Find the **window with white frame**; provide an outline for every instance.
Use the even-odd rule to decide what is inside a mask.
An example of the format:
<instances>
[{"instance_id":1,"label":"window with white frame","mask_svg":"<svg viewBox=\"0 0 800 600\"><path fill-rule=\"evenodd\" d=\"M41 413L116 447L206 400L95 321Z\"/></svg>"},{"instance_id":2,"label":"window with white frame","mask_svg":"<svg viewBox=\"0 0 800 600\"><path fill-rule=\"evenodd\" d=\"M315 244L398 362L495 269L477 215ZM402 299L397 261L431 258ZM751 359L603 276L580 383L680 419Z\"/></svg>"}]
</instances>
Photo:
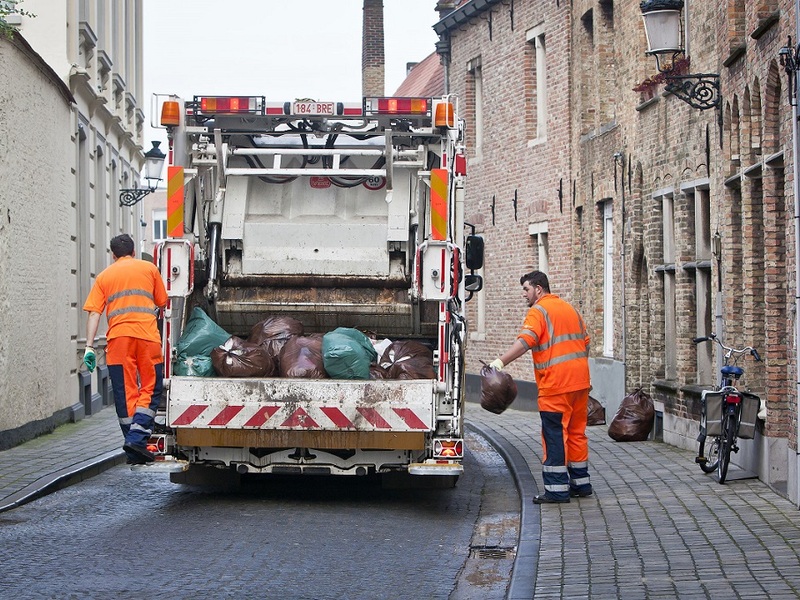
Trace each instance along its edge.
<instances>
[{"instance_id":1,"label":"window with white frame","mask_svg":"<svg viewBox=\"0 0 800 600\"><path fill-rule=\"evenodd\" d=\"M662 209L662 242L663 264L655 269L663 278L664 304L664 379L673 380L677 378L677 355L676 348L677 344L676 299L676 274L675 263L676 259L675 244L675 216L673 192L669 191L658 195L654 195L654 200L661 203Z\"/></svg>"},{"instance_id":2,"label":"window with white frame","mask_svg":"<svg viewBox=\"0 0 800 600\"><path fill-rule=\"evenodd\" d=\"M542 24L529 30L526 35L527 41L533 45L534 51L534 56L533 65L535 88L534 88L536 111L536 132L535 130L536 141L545 141L547 134L547 69L545 35Z\"/></svg>"},{"instance_id":3,"label":"window with white frame","mask_svg":"<svg viewBox=\"0 0 800 600\"><path fill-rule=\"evenodd\" d=\"M152 210L152 239L153 243L165 240L168 237L167 232L167 214L165 210Z\"/></svg>"},{"instance_id":4,"label":"window with white frame","mask_svg":"<svg viewBox=\"0 0 800 600\"><path fill-rule=\"evenodd\" d=\"M694 275L695 293L695 336L705 336L712 331L712 288L711 283L712 249L710 209L710 196L707 180L683 189L689 200L693 199L695 246L695 260L683 266L689 275ZM697 384L713 384L715 380L712 354L713 344L698 344L697 349Z\"/></svg>"},{"instance_id":5,"label":"window with white frame","mask_svg":"<svg viewBox=\"0 0 800 600\"><path fill-rule=\"evenodd\" d=\"M613 213L613 201L609 199L603 202L603 292L603 356L613 357L615 328L614 317L614 270L613 266L614 258Z\"/></svg>"},{"instance_id":6,"label":"window with white frame","mask_svg":"<svg viewBox=\"0 0 800 600\"><path fill-rule=\"evenodd\" d=\"M542 222L529 225L529 235L533 236L533 241L536 249L537 269L546 274L549 272L549 257L548 234L548 222Z\"/></svg>"},{"instance_id":7,"label":"window with white frame","mask_svg":"<svg viewBox=\"0 0 800 600\"><path fill-rule=\"evenodd\" d=\"M473 116L474 120L474 152L476 157L482 156L483 136L483 86L481 58L470 60L468 66L468 72L471 74L472 84L473 108L474 112Z\"/></svg>"}]
</instances>

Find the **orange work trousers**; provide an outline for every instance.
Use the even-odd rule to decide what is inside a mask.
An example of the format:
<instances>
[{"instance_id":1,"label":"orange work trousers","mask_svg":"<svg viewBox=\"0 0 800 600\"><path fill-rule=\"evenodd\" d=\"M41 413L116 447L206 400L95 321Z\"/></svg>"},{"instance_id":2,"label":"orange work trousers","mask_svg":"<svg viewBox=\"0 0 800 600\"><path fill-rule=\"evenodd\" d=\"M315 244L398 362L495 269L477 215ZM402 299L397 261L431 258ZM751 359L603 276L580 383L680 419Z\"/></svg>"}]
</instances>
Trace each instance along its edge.
<instances>
[{"instance_id":1,"label":"orange work trousers","mask_svg":"<svg viewBox=\"0 0 800 600\"><path fill-rule=\"evenodd\" d=\"M543 468L543 479L546 495L558 499L569 499L570 493L591 493L591 485L588 470L588 440L586 433L588 414L588 389L547 396L538 398L538 406L542 423Z\"/></svg>"},{"instance_id":2,"label":"orange work trousers","mask_svg":"<svg viewBox=\"0 0 800 600\"><path fill-rule=\"evenodd\" d=\"M154 417L161 399L163 383L163 357L160 343L126 336L109 339L106 355L106 360L113 389L116 411L122 431L127 443L139 446L144 446L152 431Z\"/></svg>"}]
</instances>

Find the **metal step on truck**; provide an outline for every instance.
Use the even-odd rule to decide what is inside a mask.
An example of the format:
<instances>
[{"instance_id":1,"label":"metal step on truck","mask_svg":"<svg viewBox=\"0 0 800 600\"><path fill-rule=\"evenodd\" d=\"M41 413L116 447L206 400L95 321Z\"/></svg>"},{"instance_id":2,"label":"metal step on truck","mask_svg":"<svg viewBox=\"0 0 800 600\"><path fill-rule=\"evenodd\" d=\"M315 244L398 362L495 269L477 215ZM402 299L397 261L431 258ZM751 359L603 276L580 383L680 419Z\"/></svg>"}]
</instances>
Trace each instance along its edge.
<instances>
[{"instance_id":1,"label":"metal step on truck","mask_svg":"<svg viewBox=\"0 0 800 600\"><path fill-rule=\"evenodd\" d=\"M464 361L467 332L464 305L482 286L483 241L464 220L464 128L455 98L366 98L359 104L302 100L269 104L263 97L196 96L190 99L157 96L169 140L167 239L156 248L155 257L170 296L162 325L165 360L164 395L150 446L174 482L193 483L257 473L356 475L374 474L453 485L464 469ZM430 375L423 379L372 379L192 376L176 374L177 349L193 308L200 307L226 332L245 338L255 324L269 317L290 317L302 323L304 335L325 334L340 328L355 328L376 342L415 341L430 349Z\"/></svg>"}]
</instances>

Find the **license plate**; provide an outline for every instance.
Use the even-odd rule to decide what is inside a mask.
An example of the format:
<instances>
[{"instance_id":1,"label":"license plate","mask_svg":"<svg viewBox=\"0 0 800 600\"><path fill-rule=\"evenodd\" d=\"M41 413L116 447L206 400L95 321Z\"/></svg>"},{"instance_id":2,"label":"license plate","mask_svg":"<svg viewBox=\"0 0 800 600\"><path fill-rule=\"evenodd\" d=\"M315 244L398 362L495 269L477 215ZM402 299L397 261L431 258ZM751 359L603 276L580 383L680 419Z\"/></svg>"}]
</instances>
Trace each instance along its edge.
<instances>
[{"instance_id":1,"label":"license plate","mask_svg":"<svg viewBox=\"0 0 800 600\"><path fill-rule=\"evenodd\" d=\"M335 102L323 102L301 101L292 103L292 114L297 115L321 116L330 115L335 115Z\"/></svg>"}]
</instances>

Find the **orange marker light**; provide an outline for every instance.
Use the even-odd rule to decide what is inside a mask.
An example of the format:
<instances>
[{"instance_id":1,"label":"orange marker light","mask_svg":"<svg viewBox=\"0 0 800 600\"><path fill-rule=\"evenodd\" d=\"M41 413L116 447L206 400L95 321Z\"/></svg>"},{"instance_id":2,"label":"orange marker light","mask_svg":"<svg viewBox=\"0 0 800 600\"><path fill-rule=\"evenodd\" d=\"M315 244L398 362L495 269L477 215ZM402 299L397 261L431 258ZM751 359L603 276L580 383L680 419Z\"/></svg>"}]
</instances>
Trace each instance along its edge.
<instances>
[{"instance_id":1,"label":"orange marker light","mask_svg":"<svg viewBox=\"0 0 800 600\"><path fill-rule=\"evenodd\" d=\"M161 117L161 126L176 126L180 124L180 112L179 103L176 101L165 101L162 106Z\"/></svg>"},{"instance_id":2,"label":"orange marker light","mask_svg":"<svg viewBox=\"0 0 800 600\"><path fill-rule=\"evenodd\" d=\"M436 105L435 124L436 127L446 127L450 128L455 127L453 103L445 103L443 102Z\"/></svg>"}]
</instances>

